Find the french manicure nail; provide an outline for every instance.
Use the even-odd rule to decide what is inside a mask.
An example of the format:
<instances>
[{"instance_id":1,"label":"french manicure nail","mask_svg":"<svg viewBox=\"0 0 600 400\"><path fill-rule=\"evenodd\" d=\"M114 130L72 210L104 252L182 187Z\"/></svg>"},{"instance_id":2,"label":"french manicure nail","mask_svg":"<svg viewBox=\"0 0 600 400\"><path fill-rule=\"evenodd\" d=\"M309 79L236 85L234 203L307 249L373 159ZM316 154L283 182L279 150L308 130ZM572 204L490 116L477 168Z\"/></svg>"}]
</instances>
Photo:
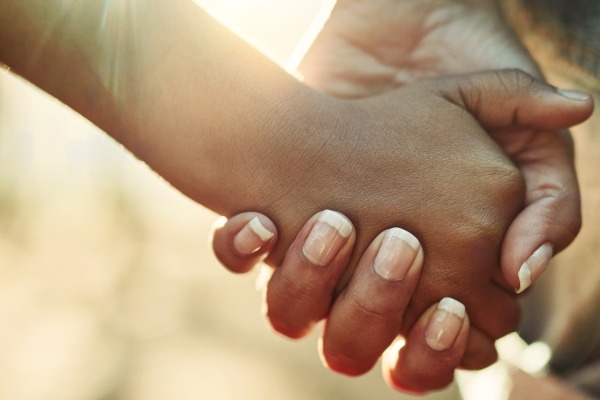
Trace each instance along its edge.
<instances>
[{"instance_id":1,"label":"french manicure nail","mask_svg":"<svg viewBox=\"0 0 600 400\"><path fill-rule=\"evenodd\" d=\"M313 264L320 266L325 266L330 264L352 232L352 225L348 219L340 213L329 210L323 210L320 214L304 244L302 250L305 257Z\"/></svg>"},{"instance_id":2,"label":"french manicure nail","mask_svg":"<svg viewBox=\"0 0 600 400\"><path fill-rule=\"evenodd\" d=\"M570 100L579 101L589 101L590 99L590 95L586 93L578 91L564 89L558 88L557 91L560 94L564 97Z\"/></svg>"},{"instance_id":3,"label":"french manicure nail","mask_svg":"<svg viewBox=\"0 0 600 400\"><path fill-rule=\"evenodd\" d=\"M374 270L378 275L387 280L400 281L404 279L412 266L422 262L422 253L420 243L416 237L409 232L400 228L391 228L385 232L384 237L373 264Z\"/></svg>"},{"instance_id":4,"label":"french manicure nail","mask_svg":"<svg viewBox=\"0 0 600 400\"><path fill-rule=\"evenodd\" d=\"M269 231L261 222L258 217L254 217L238 232L234 238L234 248L242 255L250 255L255 253L263 246L274 236L274 232Z\"/></svg>"},{"instance_id":5,"label":"french manicure nail","mask_svg":"<svg viewBox=\"0 0 600 400\"><path fill-rule=\"evenodd\" d=\"M542 274L548 265L553 255L553 249L551 243L545 243L536 250L522 265L519 270L518 275L520 286L516 292L520 293L530 287L533 281L537 280Z\"/></svg>"},{"instance_id":6,"label":"french manicure nail","mask_svg":"<svg viewBox=\"0 0 600 400\"><path fill-rule=\"evenodd\" d=\"M425 335L426 343L433 349L437 351L443 351L451 348L459 334L462 326L465 315L465 308L463 304L452 298L446 297L439 302L437 307L430 319L426 328Z\"/></svg>"}]
</instances>

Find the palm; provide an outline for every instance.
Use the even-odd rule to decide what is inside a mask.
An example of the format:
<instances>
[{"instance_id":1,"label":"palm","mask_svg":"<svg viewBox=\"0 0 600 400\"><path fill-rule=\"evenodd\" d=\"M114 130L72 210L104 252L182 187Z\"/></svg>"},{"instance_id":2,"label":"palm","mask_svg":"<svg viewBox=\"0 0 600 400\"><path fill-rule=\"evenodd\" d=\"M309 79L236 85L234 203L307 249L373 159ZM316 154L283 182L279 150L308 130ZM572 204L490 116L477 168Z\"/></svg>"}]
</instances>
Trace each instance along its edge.
<instances>
[{"instance_id":1,"label":"palm","mask_svg":"<svg viewBox=\"0 0 600 400\"><path fill-rule=\"evenodd\" d=\"M444 75L465 73L489 69L518 68L539 76L537 66L506 24L497 10L453 0L401 0L387 1L339 0L329 20L299 67L299 71L308 85L334 96L352 98L373 95L421 79Z\"/></svg>"}]
</instances>

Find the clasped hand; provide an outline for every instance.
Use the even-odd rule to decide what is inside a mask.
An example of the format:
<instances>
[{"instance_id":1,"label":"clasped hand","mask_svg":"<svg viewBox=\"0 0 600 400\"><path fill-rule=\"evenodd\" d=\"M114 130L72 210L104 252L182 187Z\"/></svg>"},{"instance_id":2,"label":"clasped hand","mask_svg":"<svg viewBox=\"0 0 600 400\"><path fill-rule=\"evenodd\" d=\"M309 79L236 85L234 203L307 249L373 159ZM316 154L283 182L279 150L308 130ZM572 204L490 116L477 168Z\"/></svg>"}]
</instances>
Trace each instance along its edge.
<instances>
[{"instance_id":1,"label":"clasped hand","mask_svg":"<svg viewBox=\"0 0 600 400\"><path fill-rule=\"evenodd\" d=\"M321 139L305 138L301 146L316 146L305 169L303 181L279 182L282 191L274 193L280 203L264 211L278 222L280 237L261 242L245 228L253 253L240 254L233 240L254 217L276 233L274 224L264 216L251 213L235 216L215 236L216 255L232 270L243 272L268 251L270 263L279 264L267 289L268 316L275 329L291 338L304 336L318 320L328 318L321 351L329 368L352 375L367 372L399 333L408 339L400 353L395 350L384 366L389 384L414 391L437 389L449 384L455 367L482 368L495 360L494 340L517 328L519 312L514 290L523 290L542 273L550 257L571 242L580 227L578 193L568 133L556 131L584 120L591 111L590 99L561 97L553 90L517 70L427 81L393 89L420 78L514 66L538 75L537 67L493 7L468 5L460 2L339 2L317 41L299 68L307 84L339 97L360 98L386 91L390 94L341 103L336 122L345 128ZM304 209L314 212L328 207L346 214L352 234L335 241L325 268L316 267L301 250L323 213L311 217L292 243L282 263L282 253L301 226L274 210L285 209L292 199L302 199ZM415 261L401 281L385 282L373 267L386 236L378 233L385 228L399 227L418 237L419 247L408 254L424 254L424 264ZM424 335L436 304L444 297L456 298L466 306L467 316L458 326L450 344L440 353L431 350ZM522 269L532 259L535 269L524 275ZM283 159L274 169L287 168ZM352 208L346 205L348 198L356 202Z\"/></svg>"}]
</instances>

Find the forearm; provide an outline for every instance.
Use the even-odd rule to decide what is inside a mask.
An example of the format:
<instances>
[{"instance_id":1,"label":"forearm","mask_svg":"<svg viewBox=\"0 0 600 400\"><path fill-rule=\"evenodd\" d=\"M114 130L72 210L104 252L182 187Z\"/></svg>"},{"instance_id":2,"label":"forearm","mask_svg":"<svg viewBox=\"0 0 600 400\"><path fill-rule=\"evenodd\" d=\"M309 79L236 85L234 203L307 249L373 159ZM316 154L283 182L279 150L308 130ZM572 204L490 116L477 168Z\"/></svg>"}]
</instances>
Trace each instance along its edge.
<instances>
[{"instance_id":1,"label":"forearm","mask_svg":"<svg viewBox=\"0 0 600 400\"><path fill-rule=\"evenodd\" d=\"M118 131L121 123L112 98L106 91L98 77L95 62L90 55L99 53L97 48L90 48L96 36L91 32L99 27L91 27L89 14L99 2L86 2L85 9L75 2L69 7L62 7L59 1L8 0L0 3L0 62L7 64L12 71L24 77L72 107L108 131Z\"/></svg>"},{"instance_id":2,"label":"forearm","mask_svg":"<svg viewBox=\"0 0 600 400\"><path fill-rule=\"evenodd\" d=\"M259 144L267 142L275 146L271 136L278 132L291 134L293 115L305 111L312 93L259 53L216 23L192 2L181 0L167 2L156 0L119 2L91 1L74 1L65 9L58 0L5 0L0 7L0 59L16 72L64 102L102 128L190 197L215 210L226 213L239 210L240 196L227 196L246 182L259 157L269 157Z\"/></svg>"}]
</instances>

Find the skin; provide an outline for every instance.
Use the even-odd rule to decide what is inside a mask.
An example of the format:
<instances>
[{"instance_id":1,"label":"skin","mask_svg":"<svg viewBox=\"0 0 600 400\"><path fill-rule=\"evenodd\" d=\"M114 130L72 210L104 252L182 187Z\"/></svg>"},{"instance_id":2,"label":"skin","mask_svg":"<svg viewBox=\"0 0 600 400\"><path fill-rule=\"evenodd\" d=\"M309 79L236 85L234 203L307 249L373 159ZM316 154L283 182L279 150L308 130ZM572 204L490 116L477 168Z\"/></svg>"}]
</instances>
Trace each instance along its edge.
<instances>
[{"instance_id":1,"label":"skin","mask_svg":"<svg viewBox=\"0 0 600 400\"><path fill-rule=\"evenodd\" d=\"M382 1L339 0L323 30L298 68L305 83L321 91L341 98L358 98L384 92L417 80L433 76L507 67L517 67L537 76L541 76L536 64L504 21L494 1ZM561 132L555 146L540 139L528 149L515 153L519 140L511 135L495 138L525 175L527 185L526 208L512 225L504 245L502 256L504 275L513 287L517 287L516 271L520 265L542 240L544 236L554 241L554 248L558 251L572 240L579 227L579 208L576 181L572 162L571 141L567 133ZM215 235L215 251L226 266L238 271L248 270L254 261L235 255L235 251L225 243L231 243L232 231L224 230ZM463 367L479 368L491 362L493 350L475 328L468 352L462 363ZM284 313L269 316L277 330L291 336L298 336L297 332L286 332L281 326L298 325L308 331L314 320L310 318L307 322L289 321L299 313ZM290 309L290 300L283 296L267 297L271 309L281 307ZM426 373L430 388L438 387L450 375L446 372L437 375ZM398 364L396 370L404 368L400 379L410 383L408 369ZM270 283L272 291L285 293L279 287L278 279ZM447 370L453 370L452 364L438 358L434 362L445 365ZM306 286L316 287L317 279ZM552 232L552 224L560 228ZM300 315L306 314L306 310L299 310ZM427 390L427 385L419 384Z\"/></svg>"},{"instance_id":2,"label":"skin","mask_svg":"<svg viewBox=\"0 0 600 400\"><path fill-rule=\"evenodd\" d=\"M552 131L583 121L592 112L592 100L572 101L521 72L509 71L425 81L380 96L357 100L337 100L305 87L210 18L189 0L166 2L155 0L108 3L103 1L9 0L0 3L0 60L16 72L93 121L191 199L227 216L250 208L269 214L280 228L279 242L269 261L277 264L304 222L318 210L332 206L347 215L357 228L355 250L349 262L352 269L378 232L393 225L405 226L420 239L428 256L417 290L396 329L404 331L443 294L454 296L466 305L472 325L493 339L515 329L519 314L515 298L497 283L499 246L509 223L521 208L524 196L523 177L492 138L515 137L511 157L526 154L530 144L541 140L550 149L563 143ZM372 358L354 360L353 370L370 368ZM345 357L349 351L346 346L331 357ZM424 209L422 199L430 199ZM498 317L490 321L489 312Z\"/></svg>"},{"instance_id":3,"label":"skin","mask_svg":"<svg viewBox=\"0 0 600 400\"><path fill-rule=\"evenodd\" d=\"M434 211L445 216L435 220L424 210L420 210L421 201L408 196L394 185L388 189L396 191L392 199L398 198L399 202L395 207L395 212L401 215L404 210L408 211L413 217L417 214L424 227L434 228L434 236L427 236L426 230L414 225L409 228L412 232L416 232L422 243L437 244L437 249L433 247L425 248L426 260L423 274L419 283L419 289L426 287L413 298L405 311L403 320L396 319L396 328L398 332L405 331L406 326L412 326L414 316L421 315L421 311L413 309L421 294L426 294L426 308L444 295L455 297L466 304L469 315L475 327L488 322L494 323L496 328L482 327L482 331L490 337L496 338L509 332L502 329L516 329L518 309L514 295L496 283L498 278L498 266L493 266L493 260L497 260L497 255L494 251L494 243L500 244L503 228L499 226L497 231L493 226L473 231L468 237L468 241L451 248L451 252L457 256L451 260L443 263L451 268L440 275L441 260L438 255L449 252L447 244L456 240L456 224L445 224L462 212L458 209L447 209L454 192L446 187L449 198L440 197L441 202L431 201L441 207ZM291 337L303 336L312 325L327 315L336 286L331 281L339 278L339 274L328 276L328 285L324 286L307 285L301 268L286 269L285 265L294 266L296 263L286 259L282 268L277 269L271 282L276 282L277 277L287 277L279 280L279 286L269 286L269 318L277 330ZM343 332L356 332L359 327L374 326L372 316L368 314L347 320L342 312L340 320L346 319L333 334L325 337L323 347L324 354L330 368L352 375L364 372L371 368L379 355L392 340L388 333L376 332L377 342L365 342L363 337L349 337ZM308 310L300 318L298 312L289 312L290 301L294 299L312 299L315 301L300 305ZM475 269L462 276L454 274L465 265L459 261L474 258L478 259L474 263ZM299 247L308 233L304 232L299 237L299 241L290 250L292 259L302 262ZM503 205L510 199L515 197L515 193L503 187L493 197L502 200ZM353 304L351 299L344 290L337 298L333 307L339 306L343 309L343 303ZM483 210L485 215L493 215L503 207L497 204L491 209L476 207L477 212ZM506 104L503 100L495 103L494 113L489 110L477 114L492 117L496 113L502 111L497 104ZM475 284L466 292L459 286L466 281L465 276L475 279ZM389 317L389 313L381 313L379 326L385 327ZM468 194L470 201L485 193L478 190ZM552 134L547 132L525 130L533 136ZM357 347L365 349L363 358L357 356ZM398 222L398 226L405 227L411 223L408 218L403 222ZM436 254L440 264L427 268L431 261L436 259ZM490 320L487 316L492 313L498 318ZM358 170L367 171L366 166L359 165ZM436 159L443 160L447 156L435 155ZM428 172L421 172L426 183ZM372 149L377 147L377 141L368 147ZM330 295L323 293L321 289L328 289ZM411 98L418 98L417 93L411 93ZM436 104L436 110L444 107L440 104ZM491 232L496 232L497 236L487 236ZM467 140L463 143L473 144L473 140ZM461 185L461 192L469 189ZM317 274L313 281L320 282ZM477 307L482 305L483 309L478 312ZM359 186L368 184L366 179ZM499 176L491 180L497 183ZM410 204L415 204L413 209L408 208ZM499 219L510 218L507 214ZM507 131L503 127L498 133ZM533 115L528 112L519 115ZM493 136L495 129L489 129ZM474 154L482 154L479 149ZM514 118L511 111L509 119ZM401 183L400 187L409 187ZM386 147L392 144L385 142ZM370 227L364 224L365 230ZM487 89L492 86L484 85ZM516 86L523 86L522 82ZM364 305L358 309L365 309Z\"/></svg>"},{"instance_id":4,"label":"skin","mask_svg":"<svg viewBox=\"0 0 600 400\"><path fill-rule=\"evenodd\" d=\"M518 68L534 76L541 76L538 66L508 26L494 0L427 0L421 1L397 0L339 0L336 4L330 18L297 69L307 84L324 92L340 97L349 98L364 97L383 92L423 79L439 76L480 71L491 69Z\"/></svg>"},{"instance_id":5,"label":"skin","mask_svg":"<svg viewBox=\"0 0 600 400\"><path fill-rule=\"evenodd\" d=\"M299 73L308 85L331 95L347 98L358 98L384 92L418 80L438 76L506 68L517 68L539 78L543 78L539 68L505 21L495 0L455 0L393 1L342 0L337 3L330 19L299 67ZM560 132L561 141L551 144L540 141L522 147L523 143L509 135L495 139L523 174L527 187L525 207L512 224L502 248L502 268L505 278L512 287L519 288L517 272L523 262L544 242L549 241L557 253L572 242L581 225L577 180L573 163L572 141L568 133Z\"/></svg>"},{"instance_id":6,"label":"skin","mask_svg":"<svg viewBox=\"0 0 600 400\"><path fill-rule=\"evenodd\" d=\"M422 265L417 264L401 282L387 281L376 275L372 267L374 254L381 242L381 234L376 238L361 258L356 274L352 278L357 293L363 293L362 299L358 296L345 296L351 299L350 307L341 301L331 310L330 299L322 301L328 292L322 288L332 285L331 275L344 269L351 252L356 233L353 231L346 245L342 247L336 258L326 267L312 265L299 255L307 234L318 217L318 213L307 222L295 240L278 271L288 271L284 274L276 272L268 284L267 297L268 316L276 331L292 337L299 337L310 331L301 324L294 329L294 325L305 319L315 318L315 305L323 307L321 312L328 313L328 321L321 344L322 356L328 367L337 371L352 375L363 371L353 371L347 364L328 356L332 351L324 345L343 346L344 341L330 339L332 332L340 328L344 337L350 337L347 332L362 332L362 336L354 346L354 358L360 352L372 359L378 359L383 347L387 347L390 340L395 338L398 321L418 282ZM485 366L495 361L495 353L488 352L486 337L473 336L469 329L468 315L464 318L461 329L449 348L442 350L431 348L427 343L424 333L437 304L433 304L417 321L405 336L405 345L400 349L391 345L384 358L384 378L389 386L405 392L420 393L445 387L453 380L453 372L467 353L476 354L470 359L479 359ZM215 229L213 243L215 253L224 265L229 267L232 272L240 273L247 272L267 254L277 244L277 232L272 221L264 215L252 212L239 214L227 220L225 224ZM255 217L259 219L264 227L276 234L251 255L239 253L234 244L234 237ZM309 282L312 289L311 295L289 296L289 292L281 292L283 296L287 295L296 301L268 301L278 289L278 280L282 275L294 274L294 267L297 275L290 278ZM363 303L365 298L377 299L378 306L368 305L373 312L370 316L370 325L361 320L361 316L352 311L352 305ZM290 325L284 326L278 325L277 312L283 315L294 315ZM355 319L362 322L358 326L346 327L344 321Z\"/></svg>"}]
</instances>

